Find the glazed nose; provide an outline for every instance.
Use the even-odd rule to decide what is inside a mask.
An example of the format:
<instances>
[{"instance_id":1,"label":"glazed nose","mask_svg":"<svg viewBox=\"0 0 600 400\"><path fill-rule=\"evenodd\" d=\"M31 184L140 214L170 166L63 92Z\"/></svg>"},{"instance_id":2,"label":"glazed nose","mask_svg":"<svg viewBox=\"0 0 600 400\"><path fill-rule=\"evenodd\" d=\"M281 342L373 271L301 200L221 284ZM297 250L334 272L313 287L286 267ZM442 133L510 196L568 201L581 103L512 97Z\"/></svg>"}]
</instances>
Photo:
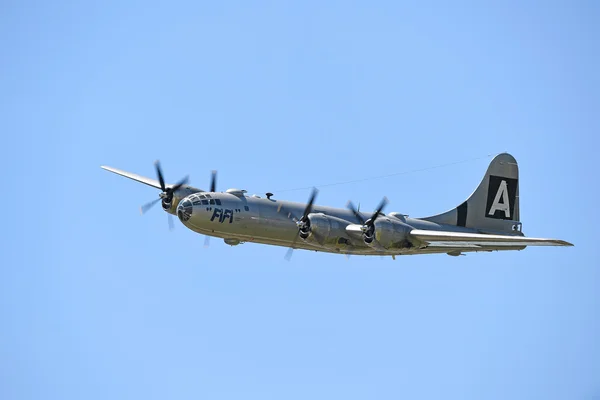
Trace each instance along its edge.
<instances>
[{"instance_id":1,"label":"glazed nose","mask_svg":"<svg viewBox=\"0 0 600 400\"><path fill-rule=\"evenodd\" d=\"M187 198L184 198L179 204L177 210L177 215L179 219L183 222L187 221L191 218L193 209L193 205L191 201Z\"/></svg>"}]
</instances>

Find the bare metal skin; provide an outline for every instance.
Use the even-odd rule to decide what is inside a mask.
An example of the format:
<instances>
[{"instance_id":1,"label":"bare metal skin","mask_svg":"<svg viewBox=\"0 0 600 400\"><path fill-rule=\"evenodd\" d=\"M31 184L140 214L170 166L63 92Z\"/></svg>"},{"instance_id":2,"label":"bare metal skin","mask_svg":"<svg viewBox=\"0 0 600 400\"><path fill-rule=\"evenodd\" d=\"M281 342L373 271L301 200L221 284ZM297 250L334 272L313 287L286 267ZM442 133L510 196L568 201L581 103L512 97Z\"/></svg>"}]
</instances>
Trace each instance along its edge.
<instances>
[{"instance_id":1,"label":"bare metal skin","mask_svg":"<svg viewBox=\"0 0 600 400\"><path fill-rule=\"evenodd\" d=\"M187 185L187 178L174 185L165 184L160 165L156 163L158 181L110 167L101 168L162 190L158 198L142 207L142 214L159 201L166 212L177 216L184 225L195 232L224 239L227 244L234 245L249 242L289 247L288 259L293 248L335 253L365 255L397 255L443 253L455 256L468 252L507 250L521 250L528 246L573 246L562 240L524 237L521 228L519 204L518 165L511 155L504 153L493 158L480 185L466 201L457 207L444 213L424 218L409 218L399 213L383 214L387 199L372 213L358 212L351 203L344 209L315 205L316 188L306 204L274 199L269 192L266 198L247 196L243 190L229 189L224 192L216 192L216 174L214 170L209 192Z\"/></svg>"}]
</instances>

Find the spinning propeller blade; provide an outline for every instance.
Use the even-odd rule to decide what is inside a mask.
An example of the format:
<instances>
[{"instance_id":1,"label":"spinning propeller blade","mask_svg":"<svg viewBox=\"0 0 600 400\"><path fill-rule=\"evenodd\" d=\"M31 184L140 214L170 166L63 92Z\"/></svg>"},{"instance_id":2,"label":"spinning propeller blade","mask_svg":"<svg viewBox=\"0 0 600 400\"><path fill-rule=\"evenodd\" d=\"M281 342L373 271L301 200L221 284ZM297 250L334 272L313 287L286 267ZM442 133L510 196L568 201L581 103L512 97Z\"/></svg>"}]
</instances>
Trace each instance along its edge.
<instances>
[{"instance_id":1,"label":"spinning propeller blade","mask_svg":"<svg viewBox=\"0 0 600 400\"><path fill-rule=\"evenodd\" d=\"M380 203L378 207L373 215L370 219L371 220L371 224L375 223L374 222L381 213L383 209L387 204L388 202L387 197L384 197Z\"/></svg>"},{"instance_id":2,"label":"spinning propeller blade","mask_svg":"<svg viewBox=\"0 0 600 400\"><path fill-rule=\"evenodd\" d=\"M159 160L156 160L154 164L155 166L156 172L160 187L162 192L159 194L159 198L149 202L143 205L140 209L142 215L152 208L155 204L162 200L166 204L170 204L173 198L174 193L183 186L188 183L189 177L190 176L186 176L174 185L170 187L166 186L161 166ZM172 230L174 229L174 223L172 219L172 216L169 212L168 217L168 221L169 229Z\"/></svg>"},{"instance_id":3,"label":"spinning propeller blade","mask_svg":"<svg viewBox=\"0 0 600 400\"><path fill-rule=\"evenodd\" d=\"M211 177L210 192L216 192L216 177L217 171L215 170L214 169L211 173Z\"/></svg>"},{"instance_id":4,"label":"spinning propeller blade","mask_svg":"<svg viewBox=\"0 0 600 400\"><path fill-rule=\"evenodd\" d=\"M284 258L288 261L290 260L295 246L297 241L300 234L300 230L309 227L309 222L308 215L312 212L312 208L318 192L317 188L313 188L311 195L303 213L300 219L293 217L298 227L298 229L291 246L286 253Z\"/></svg>"},{"instance_id":5,"label":"spinning propeller blade","mask_svg":"<svg viewBox=\"0 0 600 400\"><path fill-rule=\"evenodd\" d=\"M388 202L387 197L384 197L370 218L365 221L361 215L350 200L347 204L347 208L351 210L361 224L362 224L363 238L365 241L369 240L369 244L374 238L373 234L374 232L375 226L374 224L377 218L381 215L383 210Z\"/></svg>"},{"instance_id":6,"label":"spinning propeller blade","mask_svg":"<svg viewBox=\"0 0 600 400\"><path fill-rule=\"evenodd\" d=\"M144 214L150 209L158 202L162 199L160 198L159 198L149 202L142 206L141 206L140 210L142 215Z\"/></svg>"},{"instance_id":7,"label":"spinning propeller blade","mask_svg":"<svg viewBox=\"0 0 600 400\"><path fill-rule=\"evenodd\" d=\"M347 206L347 208L351 210L356 217L359 222L363 225L365 224L365 220L364 219L357 209L356 209L351 201L348 201Z\"/></svg>"}]
</instances>

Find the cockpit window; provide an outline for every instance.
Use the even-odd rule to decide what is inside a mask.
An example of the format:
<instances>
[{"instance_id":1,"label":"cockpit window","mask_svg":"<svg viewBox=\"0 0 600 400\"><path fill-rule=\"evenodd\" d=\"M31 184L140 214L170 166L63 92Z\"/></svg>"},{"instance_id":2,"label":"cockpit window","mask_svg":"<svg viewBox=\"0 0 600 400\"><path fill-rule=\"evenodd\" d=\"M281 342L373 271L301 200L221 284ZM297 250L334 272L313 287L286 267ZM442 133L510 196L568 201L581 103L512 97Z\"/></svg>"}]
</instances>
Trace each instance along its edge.
<instances>
[{"instance_id":1,"label":"cockpit window","mask_svg":"<svg viewBox=\"0 0 600 400\"><path fill-rule=\"evenodd\" d=\"M221 200L219 199L215 199L215 201L217 205L221 205Z\"/></svg>"},{"instance_id":2,"label":"cockpit window","mask_svg":"<svg viewBox=\"0 0 600 400\"><path fill-rule=\"evenodd\" d=\"M201 201L203 205L208 205L208 203L209 205L208 200L203 200Z\"/></svg>"},{"instance_id":3,"label":"cockpit window","mask_svg":"<svg viewBox=\"0 0 600 400\"><path fill-rule=\"evenodd\" d=\"M199 195L200 200L201 199L204 199L206 197L203 195Z\"/></svg>"},{"instance_id":4,"label":"cockpit window","mask_svg":"<svg viewBox=\"0 0 600 400\"><path fill-rule=\"evenodd\" d=\"M215 200L214 199L210 199L209 203L212 205L216 204L215 203Z\"/></svg>"},{"instance_id":5,"label":"cockpit window","mask_svg":"<svg viewBox=\"0 0 600 400\"><path fill-rule=\"evenodd\" d=\"M201 201L199 200L195 200L197 201L193 201L193 205L200 205L201 203Z\"/></svg>"},{"instance_id":6,"label":"cockpit window","mask_svg":"<svg viewBox=\"0 0 600 400\"><path fill-rule=\"evenodd\" d=\"M208 194L204 195L208 198L211 198L211 195Z\"/></svg>"}]
</instances>

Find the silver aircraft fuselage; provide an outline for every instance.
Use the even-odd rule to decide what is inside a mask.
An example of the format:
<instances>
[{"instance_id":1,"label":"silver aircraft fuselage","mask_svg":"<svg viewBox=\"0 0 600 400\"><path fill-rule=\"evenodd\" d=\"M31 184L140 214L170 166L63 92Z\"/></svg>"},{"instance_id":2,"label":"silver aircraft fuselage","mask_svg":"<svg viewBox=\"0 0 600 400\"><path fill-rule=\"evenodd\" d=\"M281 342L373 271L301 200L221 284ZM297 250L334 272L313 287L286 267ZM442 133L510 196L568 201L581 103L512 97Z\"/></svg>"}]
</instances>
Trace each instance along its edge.
<instances>
[{"instance_id":1,"label":"silver aircraft fuselage","mask_svg":"<svg viewBox=\"0 0 600 400\"><path fill-rule=\"evenodd\" d=\"M234 245L249 242L332 253L372 255L399 255L437 253L446 253L450 249L440 248L420 248L416 247L387 249L369 247L364 242L361 235L349 236L349 242L338 243L337 237L333 234L333 241L322 243L313 238L306 240L297 239L298 228L291 216L302 214L307 204L254 196L246 196L242 191L232 190L234 194L226 192L211 193L207 192L198 192L181 198L177 205L166 211L177 215L182 223L191 230L205 235L223 238L227 244ZM436 223L419 219L407 218L397 212L378 217L383 220L387 219L400 220L415 229L477 233L477 230ZM351 211L347 209L313 205L312 214L321 214L340 219L340 233L348 225L361 223ZM372 213L361 213L364 220L370 219ZM509 249L523 249L523 246L516 246Z\"/></svg>"}]
</instances>

